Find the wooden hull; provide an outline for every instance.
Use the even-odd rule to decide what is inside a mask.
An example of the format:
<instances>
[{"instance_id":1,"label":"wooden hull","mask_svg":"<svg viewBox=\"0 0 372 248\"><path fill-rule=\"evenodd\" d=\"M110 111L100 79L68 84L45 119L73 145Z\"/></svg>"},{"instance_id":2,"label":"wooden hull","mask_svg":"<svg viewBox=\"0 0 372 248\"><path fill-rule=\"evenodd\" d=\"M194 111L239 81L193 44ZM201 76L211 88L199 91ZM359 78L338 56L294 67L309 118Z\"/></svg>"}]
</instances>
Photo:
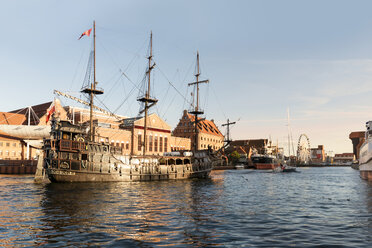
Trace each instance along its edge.
<instances>
[{"instance_id":1,"label":"wooden hull","mask_svg":"<svg viewBox=\"0 0 372 248\"><path fill-rule=\"evenodd\" d=\"M171 180L195 178L208 178L211 170L212 170L212 166L200 166L191 168L183 165L177 165L173 167L169 166L162 166L156 171L152 170L152 168L144 166L140 169L124 169L120 172L103 173L99 172L80 171L76 171L57 169L51 169L53 168L46 169L46 173L48 177L51 182L109 182L132 181L148 181L167 180Z\"/></svg>"},{"instance_id":2,"label":"wooden hull","mask_svg":"<svg viewBox=\"0 0 372 248\"><path fill-rule=\"evenodd\" d=\"M262 170L273 170L281 165L277 163L257 163L255 164L254 165L255 169Z\"/></svg>"}]
</instances>

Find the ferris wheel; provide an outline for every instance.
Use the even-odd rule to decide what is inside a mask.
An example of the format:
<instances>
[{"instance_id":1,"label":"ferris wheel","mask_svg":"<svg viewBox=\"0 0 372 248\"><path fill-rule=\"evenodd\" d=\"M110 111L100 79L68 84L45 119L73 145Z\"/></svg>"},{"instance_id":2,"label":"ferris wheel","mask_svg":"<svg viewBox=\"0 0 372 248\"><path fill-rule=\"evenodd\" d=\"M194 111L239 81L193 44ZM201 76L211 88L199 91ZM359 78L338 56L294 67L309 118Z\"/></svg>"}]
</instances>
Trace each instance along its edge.
<instances>
[{"instance_id":1,"label":"ferris wheel","mask_svg":"<svg viewBox=\"0 0 372 248\"><path fill-rule=\"evenodd\" d=\"M307 135L305 134L301 134L298 141L297 152L297 161L301 164L307 164L309 163L311 159L310 154L311 149L310 146L310 141Z\"/></svg>"}]
</instances>

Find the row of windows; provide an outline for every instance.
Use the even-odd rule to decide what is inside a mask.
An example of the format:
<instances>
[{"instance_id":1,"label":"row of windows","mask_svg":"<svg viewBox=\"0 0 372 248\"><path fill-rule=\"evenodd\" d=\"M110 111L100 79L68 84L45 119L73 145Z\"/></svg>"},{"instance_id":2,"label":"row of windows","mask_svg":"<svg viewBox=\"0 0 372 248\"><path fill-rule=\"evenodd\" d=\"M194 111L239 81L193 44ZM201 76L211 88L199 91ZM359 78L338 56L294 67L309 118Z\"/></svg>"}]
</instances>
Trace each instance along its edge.
<instances>
[{"instance_id":1,"label":"row of windows","mask_svg":"<svg viewBox=\"0 0 372 248\"><path fill-rule=\"evenodd\" d=\"M9 156L11 153L11 156L16 156L16 151L10 151L12 152L6 151L3 152L1 149L0 152L0 156L5 155L5 156ZM20 151L19 150L18 155L21 156L22 152Z\"/></svg>"},{"instance_id":2,"label":"row of windows","mask_svg":"<svg viewBox=\"0 0 372 248\"><path fill-rule=\"evenodd\" d=\"M124 143L126 144L122 143L117 143L119 142L115 143L113 142L112 141L111 146L121 147L124 151L125 148L125 150L129 150L129 143Z\"/></svg>"},{"instance_id":3,"label":"row of windows","mask_svg":"<svg viewBox=\"0 0 372 248\"><path fill-rule=\"evenodd\" d=\"M10 146L11 143L9 142L4 142L0 142L0 147L4 146L4 143L5 143L6 148L7 147L11 147ZM16 147L17 145L17 143L12 143L13 148L14 147ZM22 147L22 144L20 143L18 143L19 148L20 147Z\"/></svg>"},{"instance_id":4,"label":"row of windows","mask_svg":"<svg viewBox=\"0 0 372 248\"><path fill-rule=\"evenodd\" d=\"M167 152L168 150L168 138L166 137L161 137L149 135L148 134L147 139L148 145L146 146L148 151L153 152L151 151L158 152ZM142 149L142 142L143 144L142 138L142 134L139 134L138 137L138 151L141 151Z\"/></svg>"},{"instance_id":5,"label":"row of windows","mask_svg":"<svg viewBox=\"0 0 372 248\"><path fill-rule=\"evenodd\" d=\"M205 138L201 137L202 142L204 139L204 141L208 141L209 143L209 141L213 142L222 143L222 140L219 141L215 139L209 138Z\"/></svg>"},{"instance_id":6,"label":"row of windows","mask_svg":"<svg viewBox=\"0 0 372 248\"><path fill-rule=\"evenodd\" d=\"M201 148L208 148L208 144L201 144ZM211 146L211 148L217 150L215 149L219 149L219 147L217 146Z\"/></svg>"}]
</instances>

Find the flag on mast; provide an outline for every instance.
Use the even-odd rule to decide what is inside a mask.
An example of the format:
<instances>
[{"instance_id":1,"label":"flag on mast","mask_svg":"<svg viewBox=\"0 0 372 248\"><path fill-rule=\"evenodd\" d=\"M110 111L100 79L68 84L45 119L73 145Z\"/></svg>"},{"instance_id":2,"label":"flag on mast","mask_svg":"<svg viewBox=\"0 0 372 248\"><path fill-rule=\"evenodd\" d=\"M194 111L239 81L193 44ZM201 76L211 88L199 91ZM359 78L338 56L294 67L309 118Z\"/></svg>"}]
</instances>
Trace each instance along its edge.
<instances>
[{"instance_id":1,"label":"flag on mast","mask_svg":"<svg viewBox=\"0 0 372 248\"><path fill-rule=\"evenodd\" d=\"M90 36L90 34L92 30L92 28L82 33L78 40L80 40L84 35L89 36Z\"/></svg>"},{"instance_id":2,"label":"flag on mast","mask_svg":"<svg viewBox=\"0 0 372 248\"><path fill-rule=\"evenodd\" d=\"M51 115L55 112L56 108L55 110L55 105L54 100L53 102L50 106L47 111L46 122L47 124L49 120Z\"/></svg>"}]
</instances>

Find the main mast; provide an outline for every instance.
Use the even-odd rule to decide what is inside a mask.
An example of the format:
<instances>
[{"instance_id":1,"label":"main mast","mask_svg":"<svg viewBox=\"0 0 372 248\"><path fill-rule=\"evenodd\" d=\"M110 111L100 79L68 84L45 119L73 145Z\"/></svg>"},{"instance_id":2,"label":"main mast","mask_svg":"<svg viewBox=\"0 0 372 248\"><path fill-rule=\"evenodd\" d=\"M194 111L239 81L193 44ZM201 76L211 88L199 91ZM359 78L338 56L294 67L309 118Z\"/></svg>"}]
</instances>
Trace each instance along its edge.
<instances>
[{"instance_id":1,"label":"main mast","mask_svg":"<svg viewBox=\"0 0 372 248\"><path fill-rule=\"evenodd\" d=\"M205 80L199 81L200 72L199 59L199 53L197 50L197 71L195 75L196 79L196 82L190 83L188 84L189 86L194 85L196 85L197 92L196 101L196 105L193 111L190 111L189 113L194 115L195 117L195 128L194 147L194 151L198 150L198 138L199 134L198 123L198 115L200 115L204 114L204 111L200 110L199 105L199 84L204 83L208 83L209 81L210 80Z\"/></svg>"},{"instance_id":2,"label":"main mast","mask_svg":"<svg viewBox=\"0 0 372 248\"><path fill-rule=\"evenodd\" d=\"M144 141L142 145L143 147L143 155L146 155L147 143L147 127L148 109L154 105L155 105L158 100L154 98L151 98L150 94L151 76L151 71L155 66L155 62L153 65L152 62L152 56L153 58L152 51L152 33L151 31L150 38L150 51L148 59L148 69L146 73L147 73L148 77L147 88L145 92L145 96L141 98L138 99L138 101L146 103L145 104L145 108L140 113L145 112L144 123ZM142 140L138 140L139 143Z\"/></svg>"},{"instance_id":3,"label":"main mast","mask_svg":"<svg viewBox=\"0 0 372 248\"><path fill-rule=\"evenodd\" d=\"M90 141L94 141L94 136L93 117L93 110L94 104L93 100L95 95L103 94L105 92L102 90L96 89L96 83L97 85L96 78L96 37L95 20L93 23L93 72L94 76L93 77L93 81L89 87L89 85L81 91L81 92L89 94L90 100L90 109L89 136Z\"/></svg>"}]
</instances>

